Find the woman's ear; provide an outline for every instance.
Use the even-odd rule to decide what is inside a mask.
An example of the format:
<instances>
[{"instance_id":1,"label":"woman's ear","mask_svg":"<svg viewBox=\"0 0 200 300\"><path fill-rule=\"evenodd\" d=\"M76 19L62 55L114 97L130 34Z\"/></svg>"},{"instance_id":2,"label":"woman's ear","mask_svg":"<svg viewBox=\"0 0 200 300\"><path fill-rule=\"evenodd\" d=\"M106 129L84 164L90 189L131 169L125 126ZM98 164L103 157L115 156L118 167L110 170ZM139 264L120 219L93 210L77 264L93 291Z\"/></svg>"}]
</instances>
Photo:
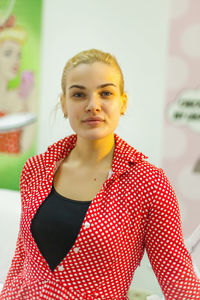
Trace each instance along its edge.
<instances>
[{"instance_id":1,"label":"woman's ear","mask_svg":"<svg viewBox=\"0 0 200 300\"><path fill-rule=\"evenodd\" d=\"M126 95L125 91L121 97L121 112L122 114L126 111L127 107L127 103L128 99L127 94Z\"/></svg>"},{"instance_id":2,"label":"woman's ear","mask_svg":"<svg viewBox=\"0 0 200 300\"><path fill-rule=\"evenodd\" d=\"M62 94L61 93L60 99L62 111L64 115L67 113L66 108L66 97Z\"/></svg>"}]
</instances>

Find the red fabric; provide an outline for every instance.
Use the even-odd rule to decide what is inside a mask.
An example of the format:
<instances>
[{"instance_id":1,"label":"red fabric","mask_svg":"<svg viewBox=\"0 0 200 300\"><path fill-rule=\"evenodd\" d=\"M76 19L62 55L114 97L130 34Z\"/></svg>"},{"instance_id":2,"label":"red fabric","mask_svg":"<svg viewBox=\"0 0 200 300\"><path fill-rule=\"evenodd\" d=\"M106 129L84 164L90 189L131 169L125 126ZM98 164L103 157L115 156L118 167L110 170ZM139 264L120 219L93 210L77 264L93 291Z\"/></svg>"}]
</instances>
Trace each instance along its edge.
<instances>
[{"instance_id":1,"label":"red fabric","mask_svg":"<svg viewBox=\"0 0 200 300\"><path fill-rule=\"evenodd\" d=\"M22 209L19 231L15 253L2 291L0 295L0 300L32 300L57 299L61 300L68 299L83 300L104 299L123 300L128 299L127 294L136 269L140 264L146 248L153 270L162 289L165 299L173 300L200 299L200 282L194 271L190 255L185 246L182 233L179 205L173 189L163 171L146 161L146 157L124 141L115 134L115 150L112 165L112 175L105 182L91 203L87 212L76 240L70 251L53 272L41 254L31 234L30 228L31 220L39 207L51 190L54 173L61 162L76 144L77 135L73 134L61 140L49 147L45 153L37 155L28 159L23 168L20 181L20 185Z\"/></svg>"},{"instance_id":2,"label":"red fabric","mask_svg":"<svg viewBox=\"0 0 200 300\"><path fill-rule=\"evenodd\" d=\"M23 130L17 130L13 131L0 133L0 152L13 153L19 153L20 151L20 138L22 131ZM0 117L4 116L5 114L6 113L0 112Z\"/></svg>"}]
</instances>

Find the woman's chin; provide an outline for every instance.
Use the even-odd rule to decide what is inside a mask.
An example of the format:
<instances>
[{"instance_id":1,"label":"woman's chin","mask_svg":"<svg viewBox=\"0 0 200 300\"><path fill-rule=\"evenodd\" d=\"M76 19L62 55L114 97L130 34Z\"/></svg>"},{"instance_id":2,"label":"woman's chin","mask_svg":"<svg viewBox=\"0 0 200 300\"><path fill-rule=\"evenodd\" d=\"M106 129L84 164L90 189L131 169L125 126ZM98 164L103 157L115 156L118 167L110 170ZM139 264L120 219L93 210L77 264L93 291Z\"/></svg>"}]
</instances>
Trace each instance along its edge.
<instances>
[{"instance_id":1,"label":"woman's chin","mask_svg":"<svg viewBox=\"0 0 200 300\"><path fill-rule=\"evenodd\" d=\"M11 72L5 75L5 77L7 80L8 81L12 80L17 76L17 72L13 72L15 71Z\"/></svg>"},{"instance_id":2,"label":"woman's chin","mask_svg":"<svg viewBox=\"0 0 200 300\"><path fill-rule=\"evenodd\" d=\"M98 128L91 128L90 130L86 129L87 130L77 130L75 131L77 135L81 137L89 140L100 139L105 137L111 133L109 133L107 132L101 128L102 129Z\"/></svg>"}]
</instances>

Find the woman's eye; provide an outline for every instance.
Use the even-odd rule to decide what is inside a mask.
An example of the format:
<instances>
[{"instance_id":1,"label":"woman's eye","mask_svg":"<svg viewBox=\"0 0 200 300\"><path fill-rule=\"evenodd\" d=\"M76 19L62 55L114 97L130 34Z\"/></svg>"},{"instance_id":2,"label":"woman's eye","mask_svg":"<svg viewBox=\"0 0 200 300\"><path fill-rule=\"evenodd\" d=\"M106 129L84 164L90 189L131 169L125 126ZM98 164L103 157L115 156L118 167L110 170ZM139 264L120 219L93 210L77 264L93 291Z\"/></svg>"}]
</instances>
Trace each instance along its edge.
<instances>
[{"instance_id":1,"label":"woman's eye","mask_svg":"<svg viewBox=\"0 0 200 300\"><path fill-rule=\"evenodd\" d=\"M101 93L103 94L101 95L108 96L112 95L112 93L108 91L105 91Z\"/></svg>"},{"instance_id":2,"label":"woman's eye","mask_svg":"<svg viewBox=\"0 0 200 300\"><path fill-rule=\"evenodd\" d=\"M79 98L84 95L81 93L76 93L72 95L74 96L73 97Z\"/></svg>"},{"instance_id":3,"label":"woman's eye","mask_svg":"<svg viewBox=\"0 0 200 300\"><path fill-rule=\"evenodd\" d=\"M4 52L5 56L10 56L12 54L12 50L7 50Z\"/></svg>"}]
</instances>

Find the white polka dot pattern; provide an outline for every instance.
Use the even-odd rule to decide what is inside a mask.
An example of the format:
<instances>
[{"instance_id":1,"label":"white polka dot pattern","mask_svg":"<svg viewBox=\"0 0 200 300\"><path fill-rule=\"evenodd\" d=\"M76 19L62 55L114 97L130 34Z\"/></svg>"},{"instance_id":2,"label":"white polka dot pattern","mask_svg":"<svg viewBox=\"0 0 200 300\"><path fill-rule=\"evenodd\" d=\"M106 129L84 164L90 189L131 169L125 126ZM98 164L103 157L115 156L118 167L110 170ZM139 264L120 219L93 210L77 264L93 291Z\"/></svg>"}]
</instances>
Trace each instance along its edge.
<instances>
[{"instance_id":1,"label":"white polka dot pattern","mask_svg":"<svg viewBox=\"0 0 200 300\"><path fill-rule=\"evenodd\" d=\"M40 205L51 191L53 176L57 167L76 144L77 135L73 134L48 147L46 152L29 158L25 164L21 174L20 183L22 210L19 231L15 253L2 291L0 295L0 300L26 300L63 299L88 300L99 299L128 300L127 293L131 284L135 270L140 264L146 248L152 267L165 296L169 300L200 299L200 282L193 269L191 257L185 246L182 234L179 206L173 190L162 169L155 167L144 159L148 158L128 144L115 134L115 150L112 165L112 170L98 193L92 201L85 216L80 231L74 244L66 256L52 272L33 239L30 229L31 221Z\"/></svg>"}]
</instances>

